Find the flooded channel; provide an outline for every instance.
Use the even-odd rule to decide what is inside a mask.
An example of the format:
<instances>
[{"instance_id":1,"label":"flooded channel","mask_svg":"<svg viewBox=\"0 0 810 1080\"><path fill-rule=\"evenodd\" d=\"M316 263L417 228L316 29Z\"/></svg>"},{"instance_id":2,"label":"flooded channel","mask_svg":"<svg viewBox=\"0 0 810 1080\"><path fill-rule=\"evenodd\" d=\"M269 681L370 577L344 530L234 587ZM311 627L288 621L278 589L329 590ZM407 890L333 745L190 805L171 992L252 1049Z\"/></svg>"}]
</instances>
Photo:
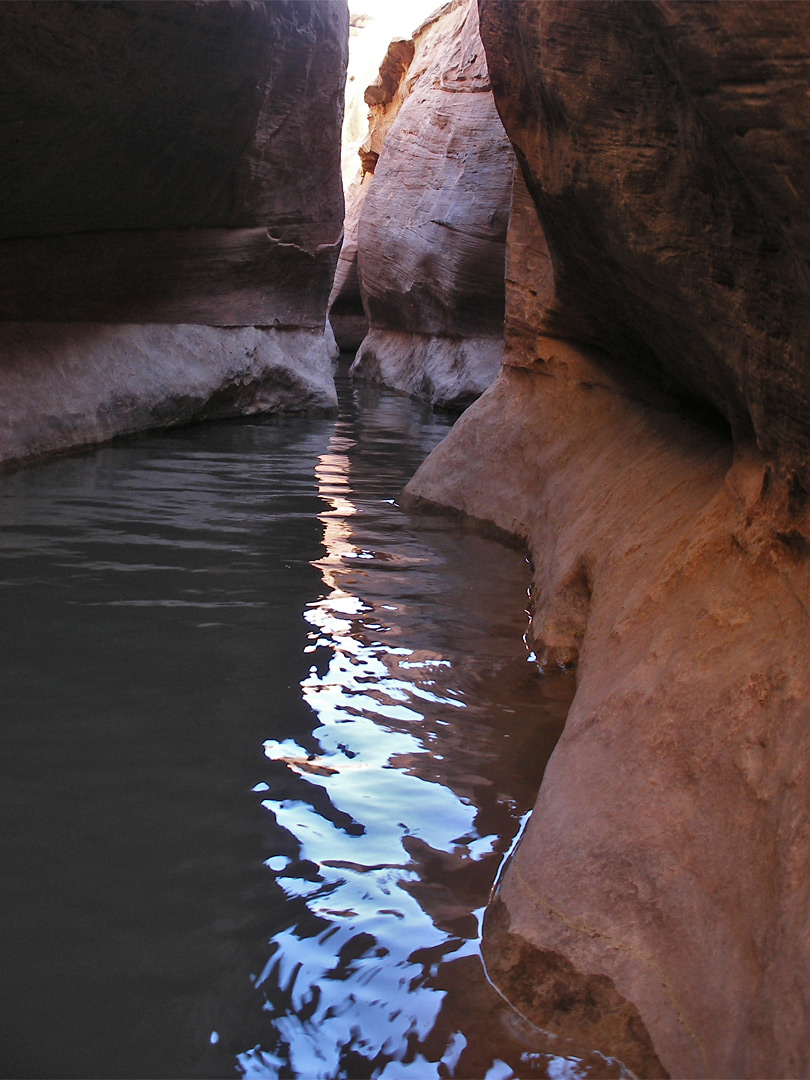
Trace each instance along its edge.
<instances>
[{"instance_id":1,"label":"flooded channel","mask_svg":"<svg viewBox=\"0 0 810 1080\"><path fill-rule=\"evenodd\" d=\"M622 1076L621 1066L538 1032L510 1010L486 980L479 957L479 922L491 885L531 806L542 770L562 727L570 686L539 676L522 643L528 570L521 554L436 518L407 516L395 503L403 486L452 421L411 400L342 380L339 418L250 419L149 435L30 468L0 479L2 786L0 821L2 952L2 1064L4 1076L125 1077L475 1078Z\"/></svg>"}]
</instances>

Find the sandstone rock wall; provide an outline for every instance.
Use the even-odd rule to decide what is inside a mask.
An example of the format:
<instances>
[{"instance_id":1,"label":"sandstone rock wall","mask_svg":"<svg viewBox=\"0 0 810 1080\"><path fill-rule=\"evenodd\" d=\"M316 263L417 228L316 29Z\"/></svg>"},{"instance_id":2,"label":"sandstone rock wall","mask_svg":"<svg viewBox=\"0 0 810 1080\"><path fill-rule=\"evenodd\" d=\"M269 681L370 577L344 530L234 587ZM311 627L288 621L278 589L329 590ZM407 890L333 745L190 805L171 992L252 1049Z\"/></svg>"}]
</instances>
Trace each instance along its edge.
<instances>
[{"instance_id":1,"label":"sandstone rock wall","mask_svg":"<svg viewBox=\"0 0 810 1080\"><path fill-rule=\"evenodd\" d=\"M387 135L410 89L407 79L409 68L414 56L414 42L410 39L398 38L389 43L375 78L364 90L362 97L366 118L366 130L363 138L357 141L356 172L346 191L346 204L343 240L329 301L330 320L341 348L349 351L357 349L368 332L369 326L363 303L358 268L358 232L365 199L374 177L375 169Z\"/></svg>"},{"instance_id":2,"label":"sandstone rock wall","mask_svg":"<svg viewBox=\"0 0 810 1080\"><path fill-rule=\"evenodd\" d=\"M229 385L235 369L229 359L218 373L214 358L238 355L249 338L258 362L237 362L243 388L233 412L273 402L291 408L331 407L335 397L322 329L342 225L339 144L348 15L338 1L283 0L273 3L125 0L112 4L33 3L13 1L0 6L0 48L4 78L0 123L4 197L0 212L0 394L13 405L15 421L0 428L0 459L18 459L127 431L189 418L160 404ZM286 391L276 395L267 381L281 355L287 356ZM300 374L307 388L299 401L289 390ZM273 328L273 333L238 334L239 327ZM88 342L83 368L76 361L79 340ZM127 393L119 389L117 370L126 366ZM37 396L58 383L56 398Z\"/></svg>"},{"instance_id":3,"label":"sandstone rock wall","mask_svg":"<svg viewBox=\"0 0 810 1080\"><path fill-rule=\"evenodd\" d=\"M358 257L360 283L370 327L352 370L361 377L377 380L444 405L465 406L479 394L498 372L502 356L504 247L514 158L495 110L477 24L477 7L468 0L455 0L425 22L414 36L415 52L404 82L407 93L388 132L359 220ZM379 94L387 93L382 79Z\"/></svg>"},{"instance_id":4,"label":"sandstone rock wall","mask_svg":"<svg viewBox=\"0 0 810 1080\"><path fill-rule=\"evenodd\" d=\"M808 256L806 134L810 117L806 89L810 76L810 22L804 5L750 2L528 3L482 0L482 32L490 56L496 97L539 211L554 260L557 289L544 317L545 332L593 346L621 360L622 378L719 413L731 426L736 444L752 443L776 465L784 489L778 493L798 512L803 508L810 443L810 370L804 359L810 328L806 266Z\"/></svg>"},{"instance_id":5,"label":"sandstone rock wall","mask_svg":"<svg viewBox=\"0 0 810 1080\"><path fill-rule=\"evenodd\" d=\"M810 684L805 656L810 606L810 536L804 507L808 458L807 286L804 275L807 166L801 152L809 119L810 14L804 5L732 3L596 3L481 0L481 25L498 106L520 162L508 239L506 355L502 376L465 414L409 485L410 498L451 507L525 540L533 561L531 642L541 663L577 664L577 693L527 828L485 921L485 953L491 976L527 1016L621 1058L640 1076L748 1077L810 1076L810 995L807 748Z\"/></svg>"}]
</instances>

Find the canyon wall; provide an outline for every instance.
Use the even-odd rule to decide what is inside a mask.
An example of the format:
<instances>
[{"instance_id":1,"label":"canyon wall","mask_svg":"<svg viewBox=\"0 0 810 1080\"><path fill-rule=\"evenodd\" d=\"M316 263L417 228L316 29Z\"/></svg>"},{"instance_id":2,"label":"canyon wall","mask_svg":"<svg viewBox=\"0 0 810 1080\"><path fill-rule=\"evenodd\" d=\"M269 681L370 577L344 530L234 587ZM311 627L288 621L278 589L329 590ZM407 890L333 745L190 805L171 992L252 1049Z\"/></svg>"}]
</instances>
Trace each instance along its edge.
<instances>
[{"instance_id":1,"label":"canyon wall","mask_svg":"<svg viewBox=\"0 0 810 1080\"><path fill-rule=\"evenodd\" d=\"M503 266L513 163L512 152L495 109L478 28L477 8L473 0L454 0L432 15L413 36L413 58L403 74L404 42L394 44L400 50L367 93L367 102L382 115L372 118L372 137L363 163L370 175L359 218L357 254L360 287L370 329L358 352L352 373L450 407L462 408L480 394L500 370L503 347Z\"/></svg>"},{"instance_id":2,"label":"canyon wall","mask_svg":"<svg viewBox=\"0 0 810 1080\"><path fill-rule=\"evenodd\" d=\"M138 430L199 418L265 410L331 409L336 401L324 331L327 301L341 236L340 131L348 26L344 3L283 0L271 4L126 1L113 4L33 3L14 1L0 5L0 42L5 91L0 102L4 198L0 211L0 393L5 401L0 432L0 461L22 460Z\"/></svg>"},{"instance_id":3,"label":"canyon wall","mask_svg":"<svg viewBox=\"0 0 810 1080\"><path fill-rule=\"evenodd\" d=\"M368 332L369 326L363 303L358 268L358 233L364 205L386 137L410 89L405 79L414 56L414 42L409 38L396 38L388 44L374 79L364 90L361 98L364 109L365 130L362 138L354 139L355 171L346 189L345 203L344 236L329 302L329 316L340 347L348 351L357 350ZM359 107L356 97L350 105L350 116L356 126ZM344 138L356 133L344 125ZM379 39L372 38L372 45Z\"/></svg>"},{"instance_id":4,"label":"canyon wall","mask_svg":"<svg viewBox=\"0 0 810 1080\"><path fill-rule=\"evenodd\" d=\"M808 868L810 675L805 649L810 621L810 531L807 514L810 393L806 132L810 129L810 12L805 5L743 2L648 3L481 0L481 25L496 101L519 162L508 243L505 367L497 382L470 408L409 484L409 501L443 505L524 541L533 561L531 644L541 664L577 666L577 690L561 740L547 768L530 822L498 885L485 919L484 950L491 978L526 1016L620 1058L639 1076L776 1077L810 1075L810 872Z\"/></svg>"}]
</instances>

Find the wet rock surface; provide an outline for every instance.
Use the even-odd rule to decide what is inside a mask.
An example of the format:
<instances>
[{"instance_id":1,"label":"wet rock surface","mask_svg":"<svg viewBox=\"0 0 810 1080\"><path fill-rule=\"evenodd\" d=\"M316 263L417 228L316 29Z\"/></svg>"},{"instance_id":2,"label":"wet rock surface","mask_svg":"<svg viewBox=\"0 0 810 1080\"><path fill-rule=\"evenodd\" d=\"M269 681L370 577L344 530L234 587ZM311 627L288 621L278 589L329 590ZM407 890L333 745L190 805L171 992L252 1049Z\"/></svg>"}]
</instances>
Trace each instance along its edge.
<instances>
[{"instance_id":1,"label":"wet rock surface","mask_svg":"<svg viewBox=\"0 0 810 1080\"><path fill-rule=\"evenodd\" d=\"M277 395L267 393L266 348L258 346L256 370L237 362L242 384L238 408L312 407L311 384L299 401L290 391L303 364L320 388L316 408L334 406L327 347L314 341L322 329L342 225L339 143L347 16L343 4L288 1L270 4L135 1L108 4L10 2L0 10L5 88L0 113L5 198L0 213L0 384L16 394L15 410L64 420L62 449L100 428L113 433L169 423L170 401L196 396L204 384L223 398L235 372L229 359L216 377L216 359L232 354L233 327L270 327L289 338L280 349L292 362ZM105 410L106 422L97 426L92 404L119 393L108 374L129 367L127 392ZM38 439L26 449L17 427L9 443L0 442L0 459L41 453ZM82 376L76 366L76 341L89 340ZM135 357L162 353L166 364L132 362ZM46 386L60 384L57 399L37 398ZM76 371L74 398L64 375ZM24 340L31 344L30 365L21 352ZM42 378L48 362L55 378Z\"/></svg>"},{"instance_id":2,"label":"wet rock surface","mask_svg":"<svg viewBox=\"0 0 810 1080\"><path fill-rule=\"evenodd\" d=\"M478 29L476 4L457 1L428 19L414 36L415 54L405 77L406 95L387 133L361 213L358 235L358 275L371 330L359 351L354 373L443 404L461 406L482 392L499 370L503 323L503 263L513 158L495 109ZM375 93L385 95L387 84L382 77Z\"/></svg>"},{"instance_id":3,"label":"wet rock surface","mask_svg":"<svg viewBox=\"0 0 810 1080\"><path fill-rule=\"evenodd\" d=\"M541 664L577 666L577 692L529 824L485 922L485 951L492 977L524 1013L551 1030L582 1035L644 1076L807 1076L810 1072L806 932L810 881L802 856L809 813L804 741L810 688L804 656L810 606L810 547L803 506L807 460L806 372L801 358L807 308L802 271L806 174L799 149L805 124L808 15L803 5L506 3L482 0L482 28L497 102L526 179L516 181L508 246L505 368L496 383L470 408L409 484L409 499L449 507L525 541L533 562L531 641Z\"/></svg>"}]
</instances>

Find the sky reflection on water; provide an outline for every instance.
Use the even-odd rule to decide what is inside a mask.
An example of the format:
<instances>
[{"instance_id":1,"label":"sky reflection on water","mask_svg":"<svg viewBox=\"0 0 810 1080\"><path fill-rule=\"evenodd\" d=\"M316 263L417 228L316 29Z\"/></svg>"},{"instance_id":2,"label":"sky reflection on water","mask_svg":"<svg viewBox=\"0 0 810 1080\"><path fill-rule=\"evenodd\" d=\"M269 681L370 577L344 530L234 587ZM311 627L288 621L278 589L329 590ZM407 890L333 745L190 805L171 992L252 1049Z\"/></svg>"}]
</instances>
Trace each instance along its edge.
<instances>
[{"instance_id":1,"label":"sky reflection on water","mask_svg":"<svg viewBox=\"0 0 810 1080\"><path fill-rule=\"evenodd\" d=\"M597 1054L588 1060L554 1051L551 1040L512 1013L485 980L479 952L480 922L490 886L531 805L537 778L560 730L569 684L555 683L544 703L544 687L522 646L525 559L487 539L457 533L446 521L424 519L414 527L390 499L374 498L362 481L370 456L339 424L315 471L319 492L327 504L322 513L325 555L315 563L324 578L324 596L306 606L312 664L301 692L320 722L306 740L266 741L267 758L301 779L297 798L265 796L261 803L295 843L295 854L266 863L288 894L304 901L317 923L291 927L275 936L257 986L268 986L266 1007L274 1022L273 1040L238 1056L246 1076L426 1078L475 1077L622 1075L622 1070ZM367 403L375 391L360 391Z\"/></svg>"}]
</instances>

